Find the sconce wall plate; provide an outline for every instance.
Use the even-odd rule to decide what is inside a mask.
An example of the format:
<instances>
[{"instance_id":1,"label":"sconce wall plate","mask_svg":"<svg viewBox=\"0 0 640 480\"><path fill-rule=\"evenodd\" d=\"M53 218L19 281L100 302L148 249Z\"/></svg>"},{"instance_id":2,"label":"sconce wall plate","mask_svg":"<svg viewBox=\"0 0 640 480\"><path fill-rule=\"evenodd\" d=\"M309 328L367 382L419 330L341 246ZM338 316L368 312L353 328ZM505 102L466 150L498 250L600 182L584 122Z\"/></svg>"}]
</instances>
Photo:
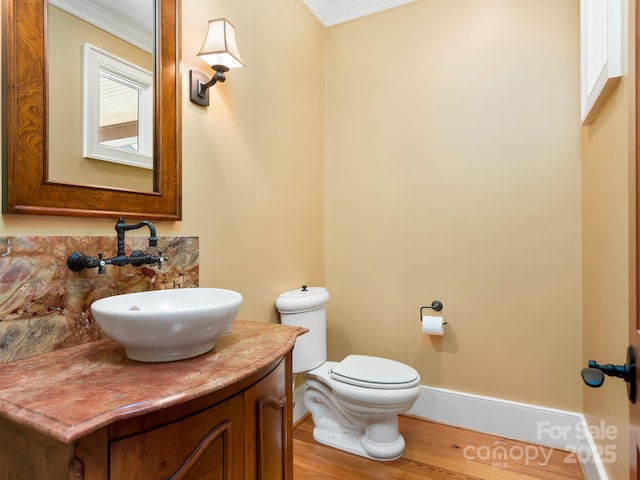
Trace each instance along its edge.
<instances>
[{"instance_id":1,"label":"sconce wall plate","mask_svg":"<svg viewBox=\"0 0 640 480\"><path fill-rule=\"evenodd\" d=\"M209 89L204 89L200 88L200 85L205 84L210 80L205 74L195 70L190 70L190 79L189 77L190 85L190 100L195 103L202 106L209 106Z\"/></svg>"}]
</instances>

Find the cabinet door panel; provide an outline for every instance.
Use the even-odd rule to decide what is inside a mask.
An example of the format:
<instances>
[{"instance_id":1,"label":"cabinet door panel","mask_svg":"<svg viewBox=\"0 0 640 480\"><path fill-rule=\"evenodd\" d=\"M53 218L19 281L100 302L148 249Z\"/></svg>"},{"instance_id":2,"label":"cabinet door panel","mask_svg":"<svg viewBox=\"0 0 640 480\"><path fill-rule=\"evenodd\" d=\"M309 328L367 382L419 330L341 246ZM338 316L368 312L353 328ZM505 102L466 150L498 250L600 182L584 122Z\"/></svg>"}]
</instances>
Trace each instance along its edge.
<instances>
[{"instance_id":1,"label":"cabinet door panel","mask_svg":"<svg viewBox=\"0 0 640 480\"><path fill-rule=\"evenodd\" d=\"M283 396L279 398L267 395L258 399L256 404L257 414L257 451L257 476L258 480L276 479L281 480L285 478L286 453L285 442L287 437L286 430L286 400Z\"/></svg>"},{"instance_id":2,"label":"cabinet door panel","mask_svg":"<svg viewBox=\"0 0 640 480\"><path fill-rule=\"evenodd\" d=\"M276 480L291 479L291 474L292 452L290 452L291 432L291 398L287 394L291 388L291 372L287 362L284 361L266 377L245 392L245 429L247 441L245 448L246 455L245 464L245 479L250 480Z\"/></svg>"},{"instance_id":3,"label":"cabinet door panel","mask_svg":"<svg viewBox=\"0 0 640 480\"><path fill-rule=\"evenodd\" d=\"M73 456L73 446L68 444L62 444L42 434L7 420L0 418L0 480L15 479L46 480L57 478L65 478L68 474L69 461Z\"/></svg>"},{"instance_id":4,"label":"cabinet door panel","mask_svg":"<svg viewBox=\"0 0 640 480\"><path fill-rule=\"evenodd\" d=\"M243 445L243 406L242 395L238 395L226 401L199 413L160 427L112 442L110 446L110 470L112 479L161 480L216 480L220 479L230 480L242 477L243 471L242 453Z\"/></svg>"}]
</instances>

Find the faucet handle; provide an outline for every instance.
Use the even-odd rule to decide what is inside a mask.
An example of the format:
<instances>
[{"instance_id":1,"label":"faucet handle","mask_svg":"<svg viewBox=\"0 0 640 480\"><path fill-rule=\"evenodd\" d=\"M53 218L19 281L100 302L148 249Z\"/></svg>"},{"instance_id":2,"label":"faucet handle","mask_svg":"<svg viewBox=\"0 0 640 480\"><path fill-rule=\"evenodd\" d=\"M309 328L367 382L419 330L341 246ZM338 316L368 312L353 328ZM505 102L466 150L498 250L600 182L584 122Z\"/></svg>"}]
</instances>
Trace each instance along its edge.
<instances>
[{"instance_id":1,"label":"faucet handle","mask_svg":"<svg viewBox=\"0 0 640 480\"><path fill-rule=\"evenodd\" d=\"M137 267L145 264L152 265L156 265L159 269L166 258L162 256L161 251L158 251L158 256L152 255L139 250L135 250L131 252L128 263L132 265Z\"/></svg>"},{"instance_id":2,"label":"faucet handle","mask_svg":"<svg viewBox=\"0 0 640 480\"><path fill-rule=\"evenodd\" d=\"M99 252L98 255L98 268L97 273L99 274L103 274L104 270L104 266L106 265L106 261L103 258L103 252Z\"/></svg>"}]
</instances>

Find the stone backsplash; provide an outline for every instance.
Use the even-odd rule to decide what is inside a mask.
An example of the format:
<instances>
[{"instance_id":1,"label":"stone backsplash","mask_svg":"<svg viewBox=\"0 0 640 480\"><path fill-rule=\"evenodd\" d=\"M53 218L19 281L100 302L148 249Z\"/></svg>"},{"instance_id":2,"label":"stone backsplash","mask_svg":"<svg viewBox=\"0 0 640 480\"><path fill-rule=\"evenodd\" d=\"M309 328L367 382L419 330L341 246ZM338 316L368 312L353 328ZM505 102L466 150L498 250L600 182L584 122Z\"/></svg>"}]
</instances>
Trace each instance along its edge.
<instances>
[{"instance_id":1,"label":"stone backsplash","mask_svg":"<svg viewBox=\"0 0 640 480\"><path fill-rule=\"evenodd\" d=\"M108 237L68 237L64 236L30 237L0 237L0 364L49 352L53 350L96 340L105 336L90 316L90 306L93 301L110 295L160 289L197 287L199 280L199 242L197 237L158 237L158 248L148 247L146 237L131 236L126 239L125 247L127 254L134 249L156 254L158 249L167 260L161 267L106 266L102 275L95 269L73 272L66 267L68 253L79 251L92 257L103 251L105 259L116 254L116 235Z\"/></svg>"}]
</instances>

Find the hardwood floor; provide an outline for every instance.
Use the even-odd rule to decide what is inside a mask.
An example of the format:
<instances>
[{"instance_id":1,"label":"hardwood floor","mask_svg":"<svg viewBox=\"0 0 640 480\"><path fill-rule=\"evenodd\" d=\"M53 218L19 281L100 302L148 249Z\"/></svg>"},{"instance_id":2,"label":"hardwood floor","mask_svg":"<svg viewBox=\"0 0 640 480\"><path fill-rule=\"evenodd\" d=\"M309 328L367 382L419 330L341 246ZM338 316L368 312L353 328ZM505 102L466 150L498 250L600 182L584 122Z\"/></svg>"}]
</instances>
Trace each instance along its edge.
<instances>
[{"instance_id":1,"label":"hardwood floor","mask_svg":"<svg viewBox=\"0 0 640 480\"><path fill-rule=\"evenodd\" d=\"M319 444L312 437L313 422L308 416L294 427L294 480L344 480L359 479L384 480L388 479L475 480L556 480L583 479L581 469L575 458L565 451L547 448L443 425L416 418L400 416L400 430L407 443L403 457L393 461L381 462L354 455Z\"/></svg>"}]
</instances>

